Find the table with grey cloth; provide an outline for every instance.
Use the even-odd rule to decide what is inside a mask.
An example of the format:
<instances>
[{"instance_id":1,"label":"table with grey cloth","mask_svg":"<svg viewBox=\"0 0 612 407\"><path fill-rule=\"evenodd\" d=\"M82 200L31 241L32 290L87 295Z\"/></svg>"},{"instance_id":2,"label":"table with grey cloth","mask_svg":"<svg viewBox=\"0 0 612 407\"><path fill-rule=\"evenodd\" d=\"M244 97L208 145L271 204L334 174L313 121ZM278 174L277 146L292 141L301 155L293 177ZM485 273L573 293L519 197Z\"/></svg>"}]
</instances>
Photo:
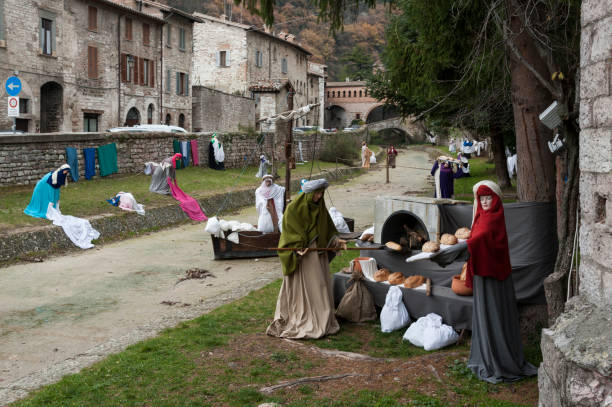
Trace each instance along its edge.
<instances>
[{"instance_id":1,"label":"table with grey cloth","mask_svg":"<svg viewBox=\"0 0 612 407\"><path fill-rule=\"evenodd\" d=\"M464 297L456 295L450 288L442 286L432 286L432 295L428 297L425 291L405 288L400 286L403 296L403 302L410 316L413 321L430 313L435 313L442 316L443 322L450 325L455 329L470 329L472 321L472 297ZM375 304L380 307L384 306L386 295L390 285L383 283L374 282L363 280L367 288L372 295L374 299ZM346 291L350 275L342 273L336 273L333 277L333 290L336 308Z\"/></svg>"},{"instance_id":2,"label":"table with grey cloth","mask_svg":"<svg viewBox=\"0 0 612 407\"><path fill-rule=\"evenodd\" d=\"M554 269L557 247L555 205L547 203L511 203L504 205L505 216L512 268L512 276L518 304L546 304L542 282ZM412 306L418 313L422 309L437 313L443 317L444 322L458 329L471 326L472 296L464 297L455 295L450 288L453 276L459 274L468 256L466 243L460 244L429 259L406 263L407 255L379 250L367 250L368 243L359 243L365 249L360 251L360 257L372 257L376 259L379 268L387 268L392 272L401 271L405 276L420 275L431 279L433 287L433 295L427 298L424 293L409 289L402 289L404 296L404 304ZM472 205L468 204L439 205L441 220L441 232L453 234L459 227L471 227ZM375 297L376 305L384 305L384 298L390 285L370 282L366 284ZM341 282L335 280L344 278L339 274L334 279L334 294L338 303L344 293ZM452 310L459 304L464 304L461 313ZM417 318L424 315L413 315L409 307L410 317Z\"/></svg>"}]
</instances>

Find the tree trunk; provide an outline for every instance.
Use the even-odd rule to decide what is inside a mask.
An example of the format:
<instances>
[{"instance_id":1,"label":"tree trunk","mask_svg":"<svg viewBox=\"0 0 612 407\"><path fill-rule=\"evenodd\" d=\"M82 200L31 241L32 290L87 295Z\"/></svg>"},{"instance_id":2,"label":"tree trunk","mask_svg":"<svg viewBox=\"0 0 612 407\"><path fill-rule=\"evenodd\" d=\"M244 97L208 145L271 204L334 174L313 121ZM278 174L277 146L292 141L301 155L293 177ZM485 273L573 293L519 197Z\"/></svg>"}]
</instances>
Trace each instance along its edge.
<instances>
[{"instance_id":1,"label":"tree trunk","mask_svg":"<svg viewBox=\"0 0 612 407\"><path fill-rule=\"evenodd\" d=\"M551 133L540 121L538 115L552 103L553 99L549 91L542 85L538 81L523 63L517 57L513 51L509 50L510 62L510 71L512 87L511 92L512 97L518 158L517 163L517 193L519 201L553 202L555 198L555 174L553 158L547 146ZM507 0L507 8L511 12L509 26L513 33L511 39L522 56L531 66L545 78L551 78L545 62L540 56L532 39L525 30L519 15L525 10L515 9L512 1Z\"/></svg>"},{"instance_id":2,"label":"tree trunk","mask_svg":"<svg viewBox=\"0 0 612 407\"><path fill-rule=\"evenodd\" d=\"M504 149L503 135L502 135L498 126L492 123L490 127L491 141L491 150L493 154L493 160L495 167L495 171L497 176L498 184L502 190L511 187L511 181L508 173L506 157Z\"/></svg>"}]
</instances>

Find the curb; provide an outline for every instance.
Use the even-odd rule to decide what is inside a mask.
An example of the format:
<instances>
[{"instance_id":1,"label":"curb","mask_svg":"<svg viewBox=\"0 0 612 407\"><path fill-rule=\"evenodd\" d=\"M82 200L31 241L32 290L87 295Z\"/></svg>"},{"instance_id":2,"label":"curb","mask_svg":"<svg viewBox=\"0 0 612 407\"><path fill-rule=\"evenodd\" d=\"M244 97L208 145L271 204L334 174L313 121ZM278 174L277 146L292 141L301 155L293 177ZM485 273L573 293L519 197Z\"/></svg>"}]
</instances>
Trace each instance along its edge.
<instances>
[{"instance_id":1,"label":"curb","mask_svg":"<svg viewBox=\"0 0 612 407\"><path fill-rule=\"evenodd\" d=\"M123 211L115 215L100 215L89 219L93 227L100 232L101 237L95 243L102 244L137 236L144 233L192 222L182 210L178 204L174 204L147 210L145 216ZM0 267L19 261L41 261L40 259L52 255L80 251L67 237L60 226L49 225L38 229L10 234L0 239ZM213 217L215 212L222 205L229 193L230 195L223 212L234 211L254 204L255 187L222 194L218 194L197 200L207 215ZM340 168L311 176L314 180L325 177L330 180L336 180L352 176L361 170L355 168ZM299 191L299 178L291 181L291 191Z\"/></svg>"}]
</instances>

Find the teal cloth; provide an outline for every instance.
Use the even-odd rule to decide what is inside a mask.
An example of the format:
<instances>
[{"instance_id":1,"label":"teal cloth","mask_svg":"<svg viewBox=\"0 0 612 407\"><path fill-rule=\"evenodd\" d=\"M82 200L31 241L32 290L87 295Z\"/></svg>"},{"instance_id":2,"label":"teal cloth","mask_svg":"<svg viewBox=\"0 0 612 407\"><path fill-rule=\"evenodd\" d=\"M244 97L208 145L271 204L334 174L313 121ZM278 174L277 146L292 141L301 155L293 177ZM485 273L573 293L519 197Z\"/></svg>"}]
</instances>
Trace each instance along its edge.
<instances>
[{"instance_id":1,"label":"teal cloth","mask_svg":"<svg viewBox=\"0 0 612 407\"><path fill-rule=\"evenodd\" d=\"M69 166L70 164L70 171L71 177L74 182L77 182L79 178L79 174L78 161L77 152L76 148L72 147L66 147L66 161Z\"/></svg>"},{"instance_id":2,"label":"teal cloth","mask_svg":"<svg viewBox=\"0 0 612 407\"><path fill-rule=\"evenodd\" d=\"M52 203L57 209L57 202L59 201L60 193L60 188L53 188L47 181L53 172L48 172L42 179L38 181L34 189L31 200L28 206L25 208L24 213L30 216L40 218L46 218L46 215L49 203Z\"/></svg>"},{"instance_id":3,"label":"teal cloth","mask_svg":"<svg viewBox=\"0 0 612 407\"><path fill-rule=\"evenodd\" d=\"M102 176L106 176L118 172L117 159L117 152L115 143L111 143L97 148L98 154L98 158L100 174Z\"/></svg>"},{"instance_id":4,"label":"teal cloth","mask_svg":"<svg viewBox=\"0 0 612 407\"><path fill-rule=\"evenodd\" d=\"M180 142L177 140L173 140L173 150L174 154L178 154L176 153L182 154L181 151ZM180 160L176 160L176 169L180 169L184 168L184 165L182 159Z\"/></svg>"}]
</instances>

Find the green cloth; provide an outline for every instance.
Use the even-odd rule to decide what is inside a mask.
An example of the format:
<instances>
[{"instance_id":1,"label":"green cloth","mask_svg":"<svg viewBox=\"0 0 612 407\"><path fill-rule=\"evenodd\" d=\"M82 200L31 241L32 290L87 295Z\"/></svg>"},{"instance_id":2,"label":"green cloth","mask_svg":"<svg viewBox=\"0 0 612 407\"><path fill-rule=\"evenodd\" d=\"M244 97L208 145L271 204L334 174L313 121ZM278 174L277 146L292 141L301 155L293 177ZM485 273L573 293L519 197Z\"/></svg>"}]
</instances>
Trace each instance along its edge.
<instances>
[{"instance_id":1,"label":"green cloth","mask_svg":"<svg viewBox=\"0 0 612 407\"><path fill-rule=\"evenodd\" d=\"M174 154L179 153L181 153L180 145L180 141L178 140L173 140L173 150ZM180 169L184 167L183 164L182 160L177 160L176 163L176 169Z\"/></svg>"},{"instance_id":2,"label":"green cloth","mask_svg":"<svg viewBox=\"0 0 612 407\"><path fill-rule=\"evenodd\" d=\"M117 151L115 143L111 143L97 148L98 154L99 170L101 176L106 176L118 172L117 159Z\"/></svg>"},{"instance_id":3,"label":"green cloth","mask_svg":"<svg viewBox=\"0 0 612 407\"><path fill-rule=\"evenodd\" d=\"M300 194L293 202L291 202L287 207L283 217L282 226L282 232L279 243L279 247L307 248L316 236L316 246L320 248L327 247L332 239L338 232L326 208L323 197L316 203L312 200L314 192ZM299 263L299 257L297 253L293 251L279 251L278 253L282 266L283 275L289 275L298 269Z\"/></svg>"}]
</instances>

